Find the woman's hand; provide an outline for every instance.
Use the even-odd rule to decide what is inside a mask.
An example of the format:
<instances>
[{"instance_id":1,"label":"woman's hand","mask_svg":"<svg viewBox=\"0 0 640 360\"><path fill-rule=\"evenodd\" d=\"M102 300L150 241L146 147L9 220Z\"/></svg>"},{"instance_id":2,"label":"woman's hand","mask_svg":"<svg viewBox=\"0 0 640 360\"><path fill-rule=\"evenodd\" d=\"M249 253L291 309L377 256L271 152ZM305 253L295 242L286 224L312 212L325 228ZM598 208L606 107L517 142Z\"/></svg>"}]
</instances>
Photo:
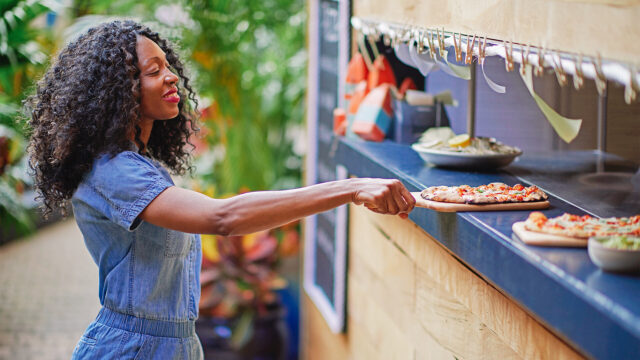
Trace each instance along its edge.
<instances>
[{"instance_id":1,"label":"woman's hand","mask_svg":"<svg viewBox=\"0 0 640 360\"><path fill-rule=\"evenodd\" d=\"M351 180L355 189L352 198L352 202L358 205L362 204L372 211L383 214L399 215L401 217L406 219L414 207L416 202L412 195L399 180L393 179L377 179L357 178Z\"/></svg>"}]
</instances>

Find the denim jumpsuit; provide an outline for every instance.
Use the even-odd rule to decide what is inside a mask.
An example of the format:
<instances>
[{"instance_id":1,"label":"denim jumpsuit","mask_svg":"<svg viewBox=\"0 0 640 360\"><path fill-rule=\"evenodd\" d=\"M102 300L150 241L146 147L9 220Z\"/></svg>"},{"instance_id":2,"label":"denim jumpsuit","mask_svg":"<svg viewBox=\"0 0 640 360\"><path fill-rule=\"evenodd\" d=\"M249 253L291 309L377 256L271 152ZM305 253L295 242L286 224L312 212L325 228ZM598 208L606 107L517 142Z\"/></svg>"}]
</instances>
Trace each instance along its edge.
<instances>
[{"instance_id":1,"label":"denim jumpsuit","mask_svg":"<svg viewBox=\"0 0 640 360\"><path fill-rule=\"evenodd\" d=\"M199 236L162 228L140 220L138 216L152 200L168 187L174 185L167 171L158 163L133 151L124 151L115 156L104 155L96 159L91 170L83 179L72 198L73 211L89 252L99 268L99 296L102 307L97 316L82 336L73 353L72 359L203 359L202 347L195 333L194 321L197 317L200 292L199 281L201 261L201 245Z\"/></svg>"}]
</instances>

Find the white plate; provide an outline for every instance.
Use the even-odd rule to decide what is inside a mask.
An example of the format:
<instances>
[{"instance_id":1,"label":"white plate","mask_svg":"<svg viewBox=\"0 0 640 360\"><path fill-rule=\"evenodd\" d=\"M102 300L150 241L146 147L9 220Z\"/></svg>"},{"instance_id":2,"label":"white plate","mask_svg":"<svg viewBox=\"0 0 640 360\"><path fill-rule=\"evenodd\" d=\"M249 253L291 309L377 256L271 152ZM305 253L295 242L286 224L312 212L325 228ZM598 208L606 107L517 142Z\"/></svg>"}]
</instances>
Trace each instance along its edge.
<instances>
[{"instance_id":1,"label":"white plate","mask_svg":"<svg viewBox=\"0 0 640 360\"><path fill-rule=\"evenodd\" d=\"M502 167L508 165L518 156L523 153L519 148L517 153L507 154L472 154L446 151L442 150L428 149L413 143L412 148L420 155L422 159L429 163L437 166L459 168L479 168L492 169Z\"/></svg>"}]
</instances>

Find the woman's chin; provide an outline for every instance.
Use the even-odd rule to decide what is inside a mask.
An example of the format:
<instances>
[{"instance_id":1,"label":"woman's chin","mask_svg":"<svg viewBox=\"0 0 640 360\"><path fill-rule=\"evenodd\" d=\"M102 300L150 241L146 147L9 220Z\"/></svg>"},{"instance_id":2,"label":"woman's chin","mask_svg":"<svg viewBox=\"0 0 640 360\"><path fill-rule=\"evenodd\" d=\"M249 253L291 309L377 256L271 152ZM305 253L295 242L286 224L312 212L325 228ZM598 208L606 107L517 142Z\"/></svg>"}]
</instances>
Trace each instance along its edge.
<instances>
[{"instance_id":1,"label":"woman's chin","mask_svg":"<svg viewBox=\"0 0 640 360\"><path fill-rule=\"evenodd\" d=\"M161 117L156 120L162 121L171 120L177 118L179 114L179 112L175 112L177 113Z\"/></svg>"}]
</instances>

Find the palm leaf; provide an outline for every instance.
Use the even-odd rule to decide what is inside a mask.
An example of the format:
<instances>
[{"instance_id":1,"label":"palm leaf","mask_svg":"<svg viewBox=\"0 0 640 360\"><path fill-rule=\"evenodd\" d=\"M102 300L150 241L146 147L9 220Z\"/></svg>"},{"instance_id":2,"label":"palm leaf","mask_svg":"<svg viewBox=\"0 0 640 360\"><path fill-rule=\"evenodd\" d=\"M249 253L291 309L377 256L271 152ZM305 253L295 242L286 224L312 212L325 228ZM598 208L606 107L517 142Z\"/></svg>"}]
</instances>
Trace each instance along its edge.
<instances>
[{"instance_id":1,"label":"palm leaf","mask_svg":"<svg viewBox=\"0 0 640 360\"><path fill-rule=\"evenodd\" d=\"M29 30L28 26L32 20L50 11L59 11L63 9L62 2L51 0L27 0L25 1L10 1L6 2L0 17L0 63L7 61L12 66L17 66L20 62L39 63L43 62L46 58L39 49L39 46L32 40L35 36L35 32ZM3 56L6 60L2 61Z\"/></svg>"}]
</instances>

